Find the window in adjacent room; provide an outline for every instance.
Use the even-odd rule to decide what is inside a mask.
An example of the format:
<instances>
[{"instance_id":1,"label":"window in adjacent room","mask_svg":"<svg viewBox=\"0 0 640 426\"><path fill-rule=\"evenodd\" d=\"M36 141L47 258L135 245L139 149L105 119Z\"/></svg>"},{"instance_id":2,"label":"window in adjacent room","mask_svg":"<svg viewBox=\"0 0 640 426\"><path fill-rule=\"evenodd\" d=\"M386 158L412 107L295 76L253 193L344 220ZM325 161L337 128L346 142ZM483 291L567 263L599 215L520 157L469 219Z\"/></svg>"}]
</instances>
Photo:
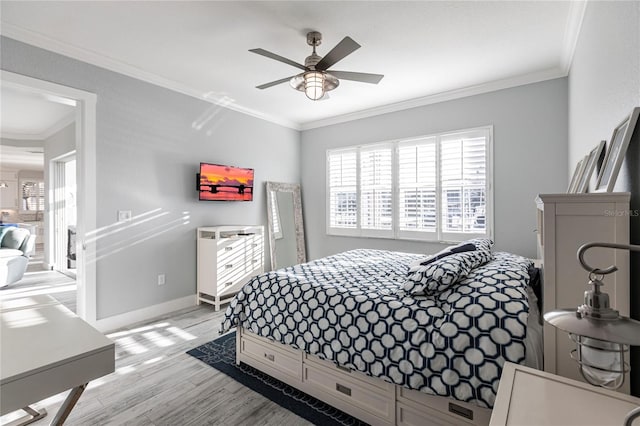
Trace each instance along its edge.
<instances>
[{"instance_id":1,"label":"window in adjacent room","mask_svg":"<svg viewBox=\"0 0 640 426\"><path fill-rule=\"evenodd\" d=\"M441 241L458 241L478 236L490 236L492 220L491 167L491 126L476 129L438 134L386 143L359 146L327 151L327 228L329 234Z\"/></svg>"},{"instance_id":2,"label":"window in adjacent room","mask_svg":"<svg viewBox=\"0 0 640 426\"><path fill-rule=\"evenodd\" d=\"M20 212L35 212L44 211L44 181L35 179L26 179L21 181L20 195L21 199Z\"/></svg>"}]
</instances>

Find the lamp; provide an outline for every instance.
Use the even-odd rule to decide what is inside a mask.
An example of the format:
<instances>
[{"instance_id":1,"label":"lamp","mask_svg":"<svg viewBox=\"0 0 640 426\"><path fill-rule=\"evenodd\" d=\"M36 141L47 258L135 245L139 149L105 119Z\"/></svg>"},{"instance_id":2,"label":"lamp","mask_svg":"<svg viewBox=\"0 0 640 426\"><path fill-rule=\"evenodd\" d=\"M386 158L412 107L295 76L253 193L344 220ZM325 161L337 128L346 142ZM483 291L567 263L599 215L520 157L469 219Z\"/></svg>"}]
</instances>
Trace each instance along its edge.
<instances>
[{"instance_id":1,"label":"lamp","mask_svg":"<svg viewBox=\"0 0 640 426\"><path fill-rule=\"evenodd\" d=\"M322 37L320 33L314 31L307 34L307 43L313 47L312 54L305 59L305 66L308 70L291 78L289 83L294 89L305 92L306 96L310 99L315 101L321 99L325 93L334 89L339 86L339 80L335 77L325 71L319 70L315 68L322 58L316 53L316 47L321 44Z\"/></svg>"},{"instance_id":2,"label":"lamp","mask_svg":"<svg viewBox=\"0 0 640 426\"><path fill-rule=\"evenodd\" d=\"M631 345L640 346L640 322L620 315L618 311L610 307L609 295L601 290L603 277L618 270L615 265L602 269L594 268L587 264L584 258L585 252L592 247L599 247L640 251L640 245L595 242L582 245L577 252L578 259L582 267L589 272L589 283L592 287L584 293L584 304L575 309L554 310L544 314L544 318L550 325L569 333L570 338L576 343L576 349L571 351L571 357L578 362L581 375L590 384L616 390L624 383L624 374L629 371L629 365L624 360L624 353L628 351ZM640 407L626 414L625 425L630 425L633 419L640 416Z\"/></svg>"},{"instance_id":3,"label":"lamp","mask_svg":"<svg viewBox=\"0 0 640 426\"><path fill-rule=\"evenodd\" d=\"M325 71L310 70L295 76L290 81L290 85L297 90L305 92L306 96L313 101L321 99L325 94L325 93L334 89L339 86L339 80Z\"/></svg>"}]
</instances>

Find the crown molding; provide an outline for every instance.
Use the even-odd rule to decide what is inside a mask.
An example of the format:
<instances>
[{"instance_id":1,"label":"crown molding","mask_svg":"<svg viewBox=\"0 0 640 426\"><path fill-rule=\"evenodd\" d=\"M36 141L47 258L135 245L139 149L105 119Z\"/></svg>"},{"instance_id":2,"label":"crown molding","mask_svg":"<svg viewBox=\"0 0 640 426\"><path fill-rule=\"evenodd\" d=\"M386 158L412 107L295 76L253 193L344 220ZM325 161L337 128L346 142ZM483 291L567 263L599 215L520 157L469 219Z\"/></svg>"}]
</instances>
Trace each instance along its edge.
<instances>
[{"instance_id":1,"label":"crown molding","mask_svg":"<svg viewBox=\"0 0 640 426\"><path fill-rule=\"evenodd\" d=\"M571 1L569 5L569 12L566 23L562 49L561 62L561 69L568 75L572 63L584 18L585 13L588 0L582 1Z\"/></svg>"},{"instance_id":2,"label":"crown molding","mask_svg":"<svg viewBox=\"0 0 640 426\"><path fill-rule=\"evenodd\" d=\"M178 82L140 69L136 67L90 50L85 49L62 42L41 34L7 22L2 22L2 31L0 35L47 50L124 75L187 95L222 107L231 110L296 130L300 130L300 124L268 114L234 103L235 101L226 97L213 97Z\"/></svg>"},{"instance_id":3,"label":"crown molding","mask_svg":"<svg viewBox=\"0 0 640 426\"><path fill-rule=\"evenodd\" d=\"M443 102L515 87L558 78L566 77L567 73L557 68L542 71L476 85L439 93L409 100L381 106L351 113L305 123L301 125L301 130L308 130L365 118Z\"/></svg>"}]
</instances>

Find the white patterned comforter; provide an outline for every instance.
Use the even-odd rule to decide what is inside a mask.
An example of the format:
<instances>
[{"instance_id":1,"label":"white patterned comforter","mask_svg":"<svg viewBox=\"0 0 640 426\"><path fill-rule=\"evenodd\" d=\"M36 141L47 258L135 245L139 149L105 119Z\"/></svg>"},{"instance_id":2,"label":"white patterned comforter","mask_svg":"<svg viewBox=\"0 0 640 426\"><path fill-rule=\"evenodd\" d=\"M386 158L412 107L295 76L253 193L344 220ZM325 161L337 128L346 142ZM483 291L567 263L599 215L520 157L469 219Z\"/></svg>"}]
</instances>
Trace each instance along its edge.
<instances>
[{"instance_id":1,"label":"white patterned comforter","mask_svg":"<svg viewBox=\"0 0 640 426\"><path fill-rule=\"evenodd\" d=\"M425 256L413 254L375 250L358 249L287 268L259 275L246 284L227 309L221 333L239 325L258 335L272 339L383 380L428 393L474 403L484 407L493 406L504 361L524 363L526 329L528 310L527 291L529 260L517 255L496 252L492 261L471 271L467 277L452 287L434 296L405 296L400 289L406 280L408 264Z\"/></svg>"}]
</instances>

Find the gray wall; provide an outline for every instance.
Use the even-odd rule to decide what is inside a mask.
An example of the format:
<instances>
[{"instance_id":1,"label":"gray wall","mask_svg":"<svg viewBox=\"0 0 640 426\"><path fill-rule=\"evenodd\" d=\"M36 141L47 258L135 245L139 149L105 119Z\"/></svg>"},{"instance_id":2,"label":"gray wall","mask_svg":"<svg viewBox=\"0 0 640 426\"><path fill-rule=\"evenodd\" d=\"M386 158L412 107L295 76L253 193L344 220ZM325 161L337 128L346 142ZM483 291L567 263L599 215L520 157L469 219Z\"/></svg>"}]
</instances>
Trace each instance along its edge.
<instances>
[{"instance_id":1,"label":"gray wall","mask_svg":"<svg viewBox=\"0 0 640 426\"><path fill-rule=\"evenodd\" d=\"M610 140L613 130L634 107L640 106L640 2L588 2L569 76L569 138L570 168L600 140ZM640 245L640 149L640 126L637 126L615 186L614 191L631 191L630 238L631 243ZM634 252L631 256L631 317L640 320L640 253ZM634 346L631 350L631 393L640 397L640 348Z\"/></svg>"},{"instance_id":2,"label":"gray wall","mask_svg":"<svg viewBox=\"0 0 640 426\"><path fill-rule=\"evenodd\" d=\"M369 239L326 235L326 218L325 161L327 149L488 125L494 125L494 237L497 249L509 251L531 257L536 255L534 231L536 226L534 198L538 193L565 192L567 184L567 78L563 78L522 86L329 126L302 132L301 161L304 217L310 259L358 247L386 249L413 252L434 252L441 248L438 244L386 239Z\"/></svg>"},{"instance_id":3,"label":"gray wall","mask_svg":"<svg viewBox=\"0 0 640 426\"><path fill-rule=\"evenodd\" d=\"M1 41L2 69L76 88L97 94L97 301L97 315L100 319L195 294L196 284L196 253L195 228L199 226L226 224L266 224L264 181L299 183L299 132L289 129L116 73L3 37ZM255 196L253 202L198 202L195 176L200 161L255 168ZM117 210L131 210L135 218L127 224L117 224ZM166 285L158 286L156 276L161 273L166 274ZM201 129L193 125L204 120L205 124Z\"/></svg>"}]
</instances>

